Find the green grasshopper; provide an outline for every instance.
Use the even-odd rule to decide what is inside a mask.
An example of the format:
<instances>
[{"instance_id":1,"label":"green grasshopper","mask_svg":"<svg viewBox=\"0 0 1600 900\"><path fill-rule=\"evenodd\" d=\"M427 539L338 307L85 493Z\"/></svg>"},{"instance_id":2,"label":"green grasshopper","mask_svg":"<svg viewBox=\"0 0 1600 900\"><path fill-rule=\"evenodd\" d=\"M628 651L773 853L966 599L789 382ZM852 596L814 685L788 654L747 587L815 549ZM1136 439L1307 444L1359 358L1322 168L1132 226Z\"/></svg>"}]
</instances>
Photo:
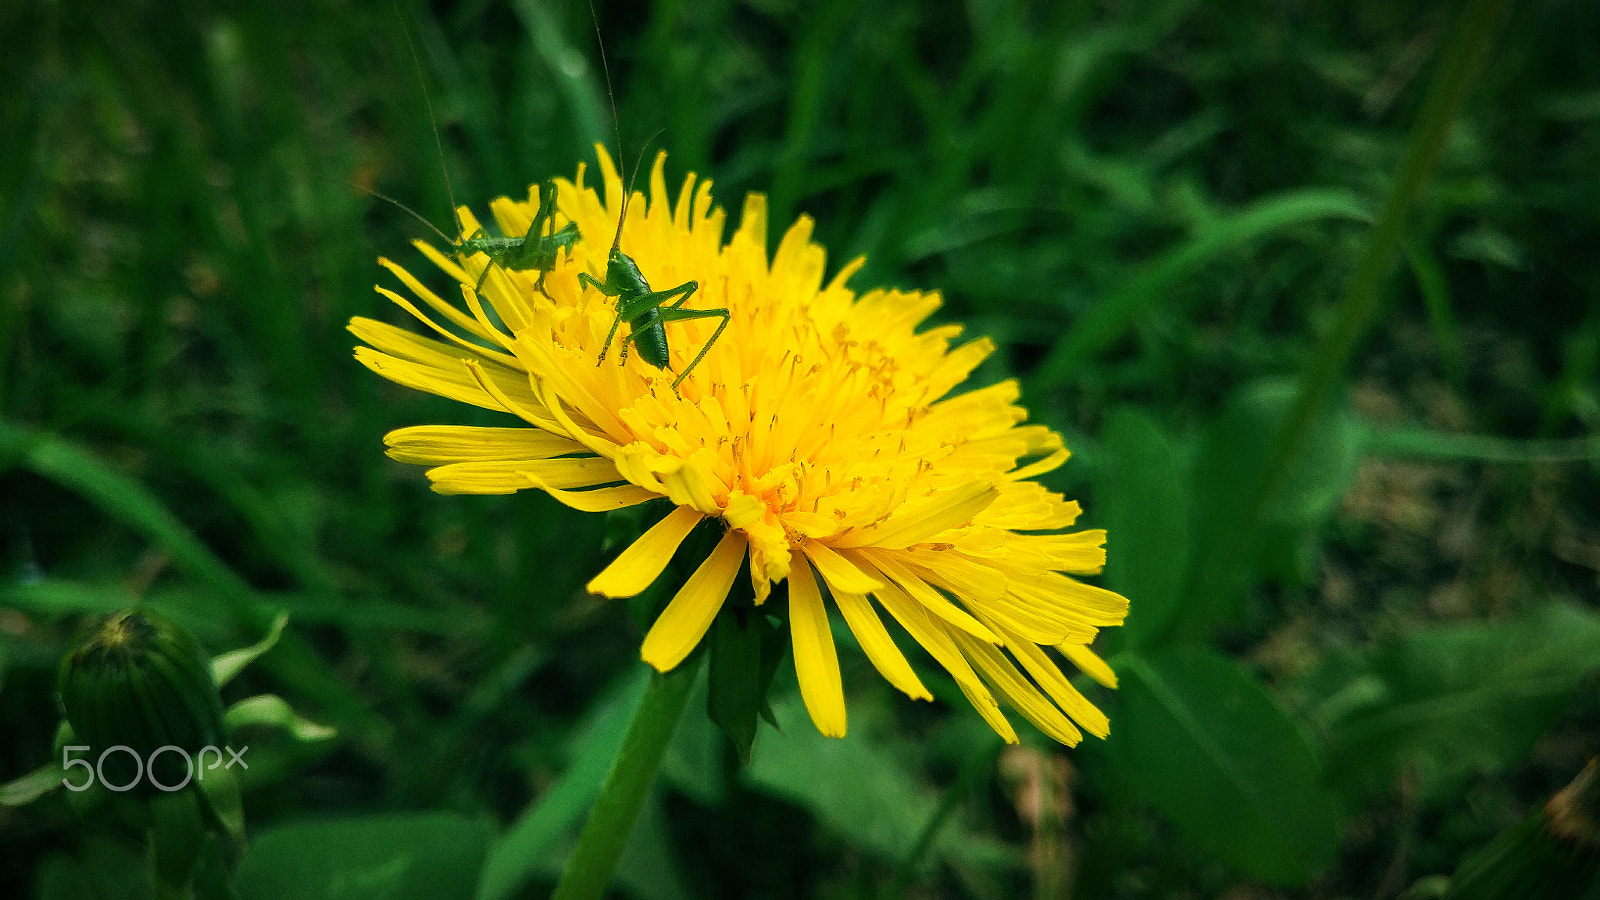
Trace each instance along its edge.
<instances>
[{"instance_id":1,"label":"green grasshopper","mask_svg":"<svg viewBox=\"0 0 1600 900\"><path fill-rule=\"evenodd\" d=\"M627 322L630 332L622 339L621 358L625 363L630 342L636 347L641 359L658 369L670 371L669 347L664 325L671 322L718 317L721 322L690 363L674 379L671 386L674 392L694 368L701 362L729 324L731 316L728 309L683 309L684 305L698 289L698 282L692 280L667 290L653 291L635 262L621 250L622 234L632 190L632 178L636 177L643 156L642 151L623 199L616 233L608 258L604 282L585 272L578 275L580 286L592 286L607 296L616 298L616 314L597 360L597 366L603 362L622 323ZM608 92L612 99L614 126L617 122L615 103L597 17L595 25ZM666 304L672 297L678 297L675 303ZM618 150L621 142L619 127Z\"/></svg>"},{"instance_id":2,"label":"green grasshopper","mask_svg":"<svg viewBox=\"0 0 1600 900\"><path fill-rule=\"evenodd\" d=\"M481 227L470 237L453 241L424 216L399 201L380 192L363 189L374 196L391 204L411 215L459 251L467 253L485 253L490 259L473 288L479 294L492 266L513 271L540 271L537 288L544 291L544 277L557 263L561 249L569 250L579 237L578 224L570 222L560 229L545 233L553 228L555 187L554 180L550 179L540 186L540 209L523 238L488 236Z\"/></svg>"},{"instance_id":3,"label":"green grasshopper","mask_svg":"<svg viewBox=\"0 0 1600 900\"><path fill-rule=\"evenodd\" d=\"M539 270L537 288L543 293L545 275L556 266L561 249L569 249L579 237L578 225L570 221L558 231L553 230L555 207L555 184L552 178L540 186L539 209L526 234L520 238L487 236L480 227L475 236L464 238L455 245L467 253L483 252L488 256L491 265L485 267L473 291L479 292L492 266L497 265L506 270L518 271Z\"/></svg>"},{"instance_id":4,"label":"green grasshopper","mask_svg":"<svg viewBox=\"0 0 1600 900\"><path fill-rule=\"evenodd\" d=\"M554 229L556 185L551 177L540 186L538 212L523 237L491 237L480 227L473 235L453 240L426 218L401 202L376 191L367 191L410 214L458 250L469 254L484 253L490 258L474 287L474 292L479 294L491 269L496 266L509 271L540 271L536 287L543 293L545 275L556 266L561 249L569 250L580 237L577 223L569 222L559 230ZM427 106L453 211L456 207L450 184L448 168L444 166L443 148L426 83L410 35L401 22L420 86ZM394 10L400 15L397 3Z\"/></svg>"},{"instance_id":5,"label":"green grasshopper","mask_svg":"<svg viewBox=\"0 0 1600 900\"><path fill-rule=\"evenodd\" d=\"M623 223L626 217L627 198L625 197L617 231L608 259L605 282L601 281L585 272L578 275L580 285L594 287L607 296L616 298L616 314L596 364L603 362L622 322L628 322L629 332L622 340L621 359L626 360L629 342L637 348L640 358L657 369L670 370L669 351L664 325L671 322L716 317L722 321L694 358L672 382L674 392L715 343L730 322L730 312L726 309L684 309L683 306L698 289L698 282L692 280L668 290L653 291L634 261L620 249ZM677 302L664 305L677 295Z\"/></svg>"}]
</instances>

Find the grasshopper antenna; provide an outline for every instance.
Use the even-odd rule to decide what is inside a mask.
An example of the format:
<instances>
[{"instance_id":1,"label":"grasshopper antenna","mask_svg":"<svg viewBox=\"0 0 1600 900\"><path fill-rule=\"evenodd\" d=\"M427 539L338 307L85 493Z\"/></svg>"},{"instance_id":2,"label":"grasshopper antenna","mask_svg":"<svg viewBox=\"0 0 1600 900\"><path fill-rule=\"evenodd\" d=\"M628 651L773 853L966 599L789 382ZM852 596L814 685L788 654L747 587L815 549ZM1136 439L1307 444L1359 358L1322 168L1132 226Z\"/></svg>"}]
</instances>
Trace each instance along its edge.
<instances>
[{"instance_id":1,"label":"grasshopper antenna","mask_svg":"<svg viewBox=\"0 0 1600 900\"><path fill-rule=\"evenodd\" d=\"M668 290L653 291L635 262L623 253L620 247L627 208L644 153L642 146L623 199L615 237L606 263L604 282L588 272L577 273L580 288L592 288L615 300L615 314L596 363L603 361L614 337L625 321L629 332L622 338L621 355L625 362L629 346L633 345L647 364L663 371L671 371L668 341L664 326L668 323L695 319L718 318L722 321L694 358L672 382L674 395L684 379L704 357L729 323L732 314L726 309L687 309L683 306L699 288L699 282L691 280ZM590 8L603 65L617 139L617 153L621 154L620 124L596 11L591 0Z\"/></svg>"},{"instance_id":2,"label":"grasshopper antenna","mask_svg":"<svg viewBox=\"0 0 1600 900\"><path fill-rule=\"evenodd\" d=\"M455 242L435 226L432 222L410 207L400 201L381 192L357 185L351 185L362 191L391 204L412 216L436 234L447 243Z\"/></svg>"},{"instance_id":3,"label":"grasshopper antenna","mask_svg":"<svg viewBox=\"0 0 1600 900\"><path fill-rule=\"evenodd\" d=\"M391 0L413 61L413 67L426 105L450 204L452 217L456 222L458 229L464 230L453 193L451 182L443 151L442 142L434 110L415 46L397 0ZM396 201L389 200L421 220L420 215ZM426 223L447 242L455 243L430 223Z\"/></svg>"},{"instance_id":4,"label":"grasshopper antenna","mask_svg":"<svg viewBox=\"0 0 1600 900\"><path fill-rule=\"evenodd\" d=\"M608 93L608 98L613 114L613 122L616 139L616 147L620 162L622 150L622 143L620 133L620 122L616 105L614 91L609 72L608 59L603 46L603 39L595 8L591 0L589 6L595 30L597 46L599 50ZM628 205L633 188L633 182L642 163L643 149L629 178L628 186L623 199L617 230L611 250L613 255L620 251L620 243Z\"/></svg>"},{"instance_id":5,"label":"grasshopper antenna","mask_svg":"<svg viewBox=\"0 0 1600 900\"><path fill-rule=\"evenodd\" d=\"M635 164L629 179L627 193L624 199L623 210L623 217L625 218L627 202L631 197L639 170L642 168L642 160L650 145L659 135L663 133L664 129L658 129L643 142ZM620 249L620 222L619 231L613 247L613 253ZM621 149L619 144L618 151L620 156Z\"/></svg>"}]
</instances>

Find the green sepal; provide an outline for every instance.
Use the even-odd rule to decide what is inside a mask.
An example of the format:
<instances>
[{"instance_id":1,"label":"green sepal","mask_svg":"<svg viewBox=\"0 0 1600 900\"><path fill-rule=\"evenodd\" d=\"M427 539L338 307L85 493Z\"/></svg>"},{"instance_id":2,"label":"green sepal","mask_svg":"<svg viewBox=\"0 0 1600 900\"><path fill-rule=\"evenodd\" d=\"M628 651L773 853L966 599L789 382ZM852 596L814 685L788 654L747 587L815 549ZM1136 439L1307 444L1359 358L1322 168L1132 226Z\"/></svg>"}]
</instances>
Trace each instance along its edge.
<instances>
[{"instance_id":1,"label":"green sepal","mask_svg":"<svg viewBox=\"0 0 1600 900\"><path fill-rule=\"evenodd\" d=\"M49 764L24 775L0 785L0 807L21 807L62 787L63 770L56 764Z\"/></svg>"},{"instance_id":2,"label":"green sepal","mask_svg":"<svg viewBox=\"0 0 1600 900\"><path fill-rule=\"evenodd\" d=\"M769 702L770 688L779 666L786 654L790 643L789 619L785 617L763 637L761 648L760 695L760 714L773 728L782 731ZM787 582L782 587L786 589ZM786 594L782 599L786 600Z\"/></svg>"},{"instance_id":3,"label":"green sepal","mask_svg":"<svg viewBox=\"0 0 1600 900\"><path fill-rule=\"evenodd\" d=\"M207 747L220 747L225 739L220 697L206 665L196 666L176 663L169 659L158 656L150 660L151 671L164 675L162 686L140 686L154 718L160 717L165 735L158 747L170 745L185 749L190 762L183 763L171 752L157 755L148 766L161 768L157 777L162 784L175 784L183 780L185 771L192 777L200 763L196 755ZM153 776L147 771L147 781Z\"/></svg>"},{"instance_id":4,"label":"green sepal","mask_svg":"<svg viewBox=\"0 0 1600 900\"><path fill-rule=\"evenodd\" d=\"M244 668L270 650L277 643L287 624L289 617L287 612L280 612L275 618L262 640L253 645L216 656L210 662L210 672L213 680L218 687L224 686Z\"/></svg>"},{"instance_id":5,"label":"green sepal","mask_svg":"<svg viewBox=\"0 0 1600 900\"><path fill-rule=\"evenodd\" d=\"M711 634L708 715L734 742L742 764L748 764L757 728L757 717L765 702L762 674L762 648L764 640L773 629L765 615L755 609L724 608L714 621Z\"/></svg>"},{"instance_id":6,"label":"green sepal","mask_svg":"<svg viewBox=\"0 0 1600 900\"><path fill-rule=\"evenodd\" d=\"M604 514L601 552L609 557L621 552L629 546L649 528L675 508L667 501L652 501L645 503L610 511Z\"/></svg>"},{"instance_id":7,"label":"green sepal","mask_svg":"<svg viewBox=\"0 0 1600 900\"><path fill-rule=\"evenodd\" d=\"M64 790L69 807L80 821L93 821L113 794L94 779L85 790ZM80 739L70 724L64 717L58 727L54 742L51 768L55 770L56 785L65 788L65 779L70 778L74 784L81 784L85 779L84 774L75 769L70 774L63 765L65 747L79 745Z\"/></svg>"},{"instance_id":8,"label":"green sepal","mask_svg":"<svg viewBox=\"0 0 1600 900\"><path fill-rule=\"evenodd\" d=\"M224 714L224 722L230 733L241 728L253 726L271 727L285 731L297 740L304 742L330 739L338 734L335 729L321 725L303 717L294 711L286 701L276 695L266 694L244 699L230 706Z\"/></svg>"},{"instance_id":9,"label":"green sepal","mask_svg":"<svg viewBox=\"0 0 1600 900\"><path fill-rule=\"evenodd\" d=\"M771 684L788 648L788 622L786 618L775 623L760 607L735 605L730 601L714 620L710 637L711 669L709 679L708 712L710 717L734 742L741 764L749 764L751 750L758 728L758 716L775 728L779 727L768 700ZM769 608L782 609L786 605L783 585L766 601Z\"/></svg>"},{"instance_id":10,"label":"green sepal","mask_svg":"<svg viewBox=\"0 0 1600 900\"><path fill-rule=\"evenodd\" d=\"M151 867L157 897L192 897L191 885L207 842L205 823L196 793L188 791L159 792L147 804L150 811L149 834L151 857Z\"/></svg>"},{"instance_id":11,"label":"green sepal","mask_svg":"<svg viewBox=\"0 0 1600 900\"><path fill-rule=\"evenodd\" d=\"M245 822L240 785L237 776L233 770L224 766L215 766L197 774L196 781L203 811L210 826L227 835L236 849L242 850L245 836Z\"/></svg>"},{"instance_id":12,"label":"green sepal","mask_svg":"<svg viewBox=\"0 0 1600 900\"><path fill-rule=\"evenodd\" d=\"M67 791L66 798L70 809L79 821L87 823L100 821L107 813L119 796L103 786L98 779L84 791ZM124 812L122 818L127 819Z\"/></svg>"}]
</instances>

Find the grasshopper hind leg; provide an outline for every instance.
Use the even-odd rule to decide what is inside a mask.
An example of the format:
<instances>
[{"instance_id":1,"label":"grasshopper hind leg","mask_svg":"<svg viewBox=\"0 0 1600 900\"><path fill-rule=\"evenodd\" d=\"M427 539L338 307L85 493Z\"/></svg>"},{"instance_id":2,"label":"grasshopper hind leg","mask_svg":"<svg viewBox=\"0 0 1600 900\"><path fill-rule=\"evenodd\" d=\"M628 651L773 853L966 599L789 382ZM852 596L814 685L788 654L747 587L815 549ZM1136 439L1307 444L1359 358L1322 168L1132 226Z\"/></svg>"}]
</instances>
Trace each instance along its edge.
<instances>
[{"instance_id":1,"label":"grasshopper hind leg","mask_svg":"<svg viewBox=\"0 0 1600 900\"><path fill-rule=\"evenodd\" d=\"M707 355L712 347L718 340L731 321L731 313L726 309L687 310L676 305L661 309L661 320L663 324L674 321L709 318L721 318L717 327L683 371L677 375L672 384L672 388L676 392L679 386L695 368Z\"/></svg>"}]
</instances>

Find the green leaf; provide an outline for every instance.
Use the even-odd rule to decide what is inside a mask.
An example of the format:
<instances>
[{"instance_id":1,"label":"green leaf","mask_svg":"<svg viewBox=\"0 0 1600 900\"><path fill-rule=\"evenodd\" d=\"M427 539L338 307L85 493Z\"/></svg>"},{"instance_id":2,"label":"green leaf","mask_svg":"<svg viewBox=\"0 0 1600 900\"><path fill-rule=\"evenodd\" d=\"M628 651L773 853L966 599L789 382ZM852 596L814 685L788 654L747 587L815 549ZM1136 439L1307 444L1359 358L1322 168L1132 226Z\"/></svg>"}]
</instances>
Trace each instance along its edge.
<instances>
[{"instance_id":1,"label":"green leaf","mask_svg":"<svg viewBox=\"0 0 1600 900\"><path fill-rule=\"evenodd\" d=\"M180 584L165 585L135 595L121 583L97 584L52 577L30 582L0 586L0 604L46 615L108 614L140 603L175 618L201 638L232 638L233 632L215 620L215 594L207 589ZM449 635L482 630L480 612L458 606L428 609L371 597L277 592L256 594L267 601L254 604L258 619L269 629L271 616L286 611L298 625L335 625L348 628L372 628Z\"/></svg>"},{"instance_id":2,"label":"green leaf","mask_svg":"<svg viewBox=\"0 0 1600 900\"><path fill-rule=\"evenodd\" d=\"M412 898L419 900L469 900L474 893L491 834L489 823L446 812L425 812L283 826L257 836L236 870L235 886L242 900L277 900L291 896L300 900L401 900Z\"/></svg>"},{"instance_id":3,"label":"green leaf","mask_svg":"<svg viewBox=\"0 0 1600 900\"><path fill-rule=\"evenodd\" d=\"M1165 629L1178 607L1189 562L1190 541L1188 497L1173 447L1153 420L1129 407L1110 415L1102 433L1107 464L1101 467L1096 496L1103 499L1107 526L1107 559L1105 572L1108 586L1130 598L1131 612L1124 627L1111 632L1128 647L1144 647Z\"/></svg>"},{"instance_id":4,"label":"green leaf","mask_svg":"<svg viewBox=\"0 0 1600 900\"><path fill-rule=\"evenodd\" d=\"M110 835L90 833L72 853L52 853L44 857L38 865L33 896L39 900L80 900L93 897L97 900L147 900L151 896L149 867L143 853Z\"/></svg>"},{"instance_id":5,"label":"green leaf","mask_svg":"<svg viewBox=\"0 0 1600 900\"><path fill-rule=\"evenodd\" d=\"M46 615L83 614L106 615L133 605L138 600L121 585L99 585L52 578L32 582L12 584L0 588L0 605ZM160 604L150 604L164 612L169 611Z\"/></svg>"},{"instance_id":6,"label":"green leaf","mask_svg":"<svg viewBox=\"0 0 1600 900\"><path fill-rule=\"evenodd\" d=\"M1330 775L1340 787L1351 789L1392 779L1405 766L1419 772L1425 791L1445 787L1462 774L1478 771L1502 771L1525 760L1529 749L1560 712L1588 674L1600 668L1600 615L1554 602L1514 620L1498 623L1446 626L1415 633L1363 657L1331 660L1314 679L1324 687L1312 717L1326 739Z\"/></svg>"},{"instance_id":7,"label":"green leaf","mask_svg":"<svg viewBox=\"0 0 1600 900\"><path fill-rule=\"evenodd\" d=\"M720 805L726 796L727 780L724 769L725 736L707 715L685 714L679 722L672 741L663 760L660 776L662 782L703 806L712 807ZM694 710L706 708L709 695L708 679L698 679L687 702L688 708Z\"/></svg>"},{"instance_id":8,"label":"green leaf","mask_svg":"<svg viewBox=\"0 0 1600 900\"><path fill-rule=\"evenodd\" d=\"M1559 463L1600 460L1600 436L1568 439L1514 439L1480 435L1443 433L1415 427L1373 428L1369 426L1362 437L1366 447L1373 453L1385 456L1454 462L1465 461L1512 464Z\"/></svg>"},{"instance_id":9,"label":"green leaf","mask_svg":"<svg viewBox=\"0 0 1600 900\"><path fill-rule=\"evenodd\" d=\"M1198 647L1175 647L1117 658L1122 677L1119 701L1106 749L1132 785L1182 830L1189 840L1248 875L1276 884L1301 884L1332 860L1339 836L1332 799L1320 781L1318 762L1306 737L1255 678L1213 651Z\"/></svg>"},{"instance_id":10,"label":"green leaf","mask_svg":"<svg viewBox=\"0 0 1600 900\"><path fill-rule=\"evenodd\" d=\"M1415 241L1405 247L1406 258L1427 311L1436 353L1451 386L1461 396L1466 396L1465 365L1463 359L1463 346L1461 342L1448 279L1436 255Z\"/></svg>"},{"instance_id":11,"label":"green leaf","mask_svg":"<svg viewBox=\"0 0 1600 900\"><path fill-rule=\"evenodd\" d=\"M175 566L211 591L207 607L215 618L221 608L233 624L253 631L266 626L273 614L253 602L255 595L247 583L208 548L140 482L103 464L93 453L65 439L44 432L25 429L0 421L0 470L13 463L73 491L169 553ZM311 700L322 702L356 733L371 738L385 729L382 721L353 697L348 689L304 642L290 635L284 638L272 670ZM49 594L45 602L69 600L74 598Z\"/></svg>"},{"instance_id":12,"label":"green leaf","mask_svg":"<svg viewBox=\"0 0 1600 900\"><path fill-rule=\"evenodd\" d=\"M1295 402L1295 385L1283 380L1265 380L1235 392L1204 435L1192 473L1193 497L1191 515L1195 565L1212 567L1198 570L1181 618L1183 635L1202 636L1219 622L1235 621L1240 617L1239 599L1252 574L1262 574L1291 583L1304 583L1310 577L1317 534L1354 480L1363 447L1362 434L1355 420L1342 405L1321 411L1313 422L1303 446L1276 493L1262 510L1251 509L1277 439ZM1240 553L1239 541L1248 542Z\"/></svg>"},{"instance_id":13,"label":"green leaf","mask_svg":"<svg viewBox=\"0 0 1600 900\"><path fill-rule=\"evenodd\" d=\"M671 835L672 829L660 792L654 792L643 806L618 863L614 878L615 883L626 890L636 900L683 900L696 895L685 888Z\"/></svg>"},{"instance_id":14,"label":"green leaf","mask_svg":"<svg viewBox=\"0 0 1600 900\"><path fill-rule=\"evenodd\" d=\"M850 735L844 739L827 738L816 731L797 696L776 698L772 708L782 727L763 736L760 751L741 772L741 778L757 789L796 803L859 846L893 863L912 857L927 826L938 813L938 795L912 773L908 760L873 738L860 721L853 721ZM1017 861L1013 850L951 823L940 832L929 855L959 859L989 868Z\"/></svg>"},{"instance_id":15,"label":"green leaf","mask_svg":"<svg viewBox=\"0 0 1600 900\"><path fill-rule=\"evenodd\" d=\"M241 605L252 593L241 577L221 561L140 482L107 466L93 453L53 434L22 429L0 421L0 456L15 457L21 466L76 493L167 551L176 567L218 591L222 599Z\"/></svg>"}]
</instances>

